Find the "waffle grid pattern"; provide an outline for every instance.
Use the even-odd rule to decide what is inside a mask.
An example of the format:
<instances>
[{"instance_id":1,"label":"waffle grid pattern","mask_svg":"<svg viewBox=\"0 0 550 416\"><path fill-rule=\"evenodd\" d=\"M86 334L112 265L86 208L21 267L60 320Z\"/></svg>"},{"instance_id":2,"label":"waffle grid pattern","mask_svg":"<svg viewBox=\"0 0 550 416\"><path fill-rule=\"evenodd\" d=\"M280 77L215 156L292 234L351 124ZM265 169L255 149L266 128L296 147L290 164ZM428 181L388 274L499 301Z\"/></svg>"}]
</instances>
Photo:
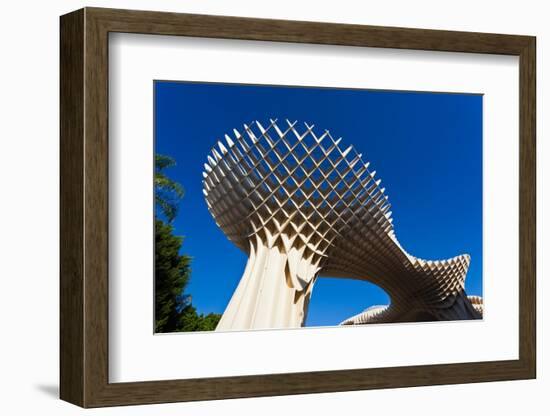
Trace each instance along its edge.
<instances>
[{"instance_id":1,"label":"waffle grid pattern","mask_svg":"<svg viewBox=\"0 0 550 416\"><path fill-rule=\"evenodd\" d=\"M299 128L297 121L278 124L274 119L264 126L258 121L244 125L242 131L233 130L234 137L225 134L225 143L219 141L208 157L203 174L203 191L208 208L219 227L232 242L248 253L260 242L270 248L276 247L290 259L287 266L289 286L301 292L319 275L368 280L382 287L391 297L391 306L383 311L378 311L379 318L395 320L412 310L425 310L435 316L452 307L457 298L464 295L464 283L470 260L467 254L444 260L423 260L410 255L402 248L395 235L390 201L376 174L353 146L342 146L342 138L335 139L328 130L316 131L313 125L305 123L303 128Z\"/></svg>"}]
</instances>

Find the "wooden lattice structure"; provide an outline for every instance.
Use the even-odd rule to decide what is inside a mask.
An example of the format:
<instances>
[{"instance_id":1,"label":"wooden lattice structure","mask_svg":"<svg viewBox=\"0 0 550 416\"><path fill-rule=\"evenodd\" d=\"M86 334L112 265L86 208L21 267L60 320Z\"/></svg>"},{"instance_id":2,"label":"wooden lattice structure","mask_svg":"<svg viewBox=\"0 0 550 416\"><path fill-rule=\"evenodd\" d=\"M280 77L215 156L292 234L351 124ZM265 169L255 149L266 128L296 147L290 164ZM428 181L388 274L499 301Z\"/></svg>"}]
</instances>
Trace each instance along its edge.
<instances>
[{"instance_id":1,"label":"wooden lattice structure","mask_svg":"<svg viewBox=\"0 0 550 416\"><path fill-rule=\"evenodd\" d=\"M234 130L234 137L225 136L225 144L219 141L208 158L203 175L204 193L208 208L217 224L229 239L248 254L249 258L244 274L218 326L218 330L261 328L298 327L303 325L314 282L318 277L327 276L367 280L381 287L390 295L390 306L370 309L343 322L347 324L481 318L482 307L474 307L463 290L470 259L467 254L436 261L419 259L406 252L397 240L392 223L391 204L381 181L353 146L343 146L341 138L335 139L328 130L318 131L306 123L303 128L288 120L280 125L274 119L264 126L258 121L245 126L242 131Z\"/></svg>"}]
</instances>

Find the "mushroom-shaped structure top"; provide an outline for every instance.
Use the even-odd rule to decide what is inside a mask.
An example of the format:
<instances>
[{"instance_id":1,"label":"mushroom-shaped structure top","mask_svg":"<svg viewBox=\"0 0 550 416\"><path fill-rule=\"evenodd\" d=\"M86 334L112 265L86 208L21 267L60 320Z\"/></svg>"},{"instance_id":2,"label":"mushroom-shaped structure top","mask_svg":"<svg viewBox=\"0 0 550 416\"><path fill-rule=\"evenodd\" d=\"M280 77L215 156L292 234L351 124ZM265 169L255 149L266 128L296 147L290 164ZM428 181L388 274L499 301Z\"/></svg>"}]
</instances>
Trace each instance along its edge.
<instances>
[{"instance_id":1,"label":"mushroom-shaped structure top","mask_svg":"<svg viewBox=\"0 0 550 416\"><path fill-rule=\"evenodd\" d=\"M409 254L401 247L394 233L389 199L376 174L351 145L345 146L341 138L335 139L328 130L319 131L307 123L299 127L297 122L271 120L263 125L257 121L233 132L233 138L226 134L224 143L219 141L204 165L204 193L208 208L217 224L229 239L248 254L249 258L244 274L218 326L217 330L302 326L305 320L308 302L315 279L320 276L327 276L366 280L381 286L390 296L392 305L374 314L377 322L480 318L464 293L464 283L470 260L469 255L461 255L450 259L433 261L419 259Z\"/></svg>"}]
</instances>

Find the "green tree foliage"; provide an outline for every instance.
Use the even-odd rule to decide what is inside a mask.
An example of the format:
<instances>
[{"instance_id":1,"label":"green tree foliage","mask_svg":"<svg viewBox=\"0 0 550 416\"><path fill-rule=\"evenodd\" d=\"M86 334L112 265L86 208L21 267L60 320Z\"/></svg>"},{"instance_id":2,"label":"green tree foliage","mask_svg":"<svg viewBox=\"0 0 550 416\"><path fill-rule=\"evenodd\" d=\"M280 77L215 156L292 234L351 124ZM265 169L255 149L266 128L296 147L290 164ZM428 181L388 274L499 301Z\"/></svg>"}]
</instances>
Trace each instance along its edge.
<instances>
[{"instance_id":1,"label":"green tree foliage","mask_svg":"<svg viewBox=\"0 0 550 416\"><path fill-rule=\"evenodd\" d=\"M184 193L182 186L168 177L164 172L165 169L172 167L176 165L174 159L168 156L156 154L155 157L155 173L154 177L155 195L155 203L157 207L170 224L174 220L177 214L179 200L183 197Z\"/></svg>"},{"instance_id":2,"label":"green tree foliage","mask_svg":"<svg viewBox=\"0 0 550 416\"><path fill-rule=\"evenodd\" d=\"M190 279L191 271L191 257L180 254L183 238L173 234L173 228L171 224L177 212L177 204L183 195L183 190L180 185L167 177L162 171L166 168L174 165L174 160L168 157L156 155L155 163L155 202L168 222L156 217L155 222L155 332L200 331L209 331L215 329L221 315L212 313L207 315L197 313L196 308L192 306L190 295L183 293Z\"/></svg>"},{"instance_id":3,"label":"green tree foliage","mask_svg":"<svg viewBox=\"0 0 550 416\"><path fill-rule=\"evenodd\" d=\"M190 257L178 254L182 243L182 238L172 234L173 230L171 226L156 218L155 223L155 295L156 299L155 314L156 319L155 326L155 332L170 332L175 331L179 327L181 314L185 312L191 307L191 300L189 295L184 295L183 290L189 281L190 277Z\"/></svg>"},{"instance_id":4,"label":"green tree foliage","mask_svg":"<svg viewBox=\"0 0 550 416\"><path fill-rule=\"evenodd\" d=\"M206 315L202 314L197 314L195 308L191 306L191 310L188 313L182 314L181 321L181 327L180 331L211 331L215 329L221 317L221 314L210 313Z\"/></svg>"}]
</instances>

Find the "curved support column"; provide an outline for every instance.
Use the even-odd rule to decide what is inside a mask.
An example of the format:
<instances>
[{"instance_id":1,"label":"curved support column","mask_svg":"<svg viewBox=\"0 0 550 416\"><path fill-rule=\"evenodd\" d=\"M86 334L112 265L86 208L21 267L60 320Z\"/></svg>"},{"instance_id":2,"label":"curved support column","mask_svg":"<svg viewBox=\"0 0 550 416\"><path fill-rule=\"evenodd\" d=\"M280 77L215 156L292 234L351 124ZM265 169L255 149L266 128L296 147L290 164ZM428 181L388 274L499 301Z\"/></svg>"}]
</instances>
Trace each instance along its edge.
<instances>
[{"instance_id":1,"label":"curved support column","mask_svg":"<svg viewBox=\"0 0 550 416\"><path fill-rule=\"evenodd\" d=\"M216 329L217 331L232 330L286 328L301 327L306 319L309 300L318 268L313 264L298 256L290 255L280 244L269 247L256 235L256 241L250 244L250 253L245 271Z\"/></svg>"},{"instance_id":2,"label":"curved support column","mask_svg":"<svg viewBox=\"0 0 550 416\"><path fill-rule=\"evenodd\" d=\"M433 313L436 318L435 320L443 321L448 320L461 320L482 319L482 313L476 309L464 291L463 289L462 291L453 296L448 307L433 310Z\"/></svg>"}]
</instances>

